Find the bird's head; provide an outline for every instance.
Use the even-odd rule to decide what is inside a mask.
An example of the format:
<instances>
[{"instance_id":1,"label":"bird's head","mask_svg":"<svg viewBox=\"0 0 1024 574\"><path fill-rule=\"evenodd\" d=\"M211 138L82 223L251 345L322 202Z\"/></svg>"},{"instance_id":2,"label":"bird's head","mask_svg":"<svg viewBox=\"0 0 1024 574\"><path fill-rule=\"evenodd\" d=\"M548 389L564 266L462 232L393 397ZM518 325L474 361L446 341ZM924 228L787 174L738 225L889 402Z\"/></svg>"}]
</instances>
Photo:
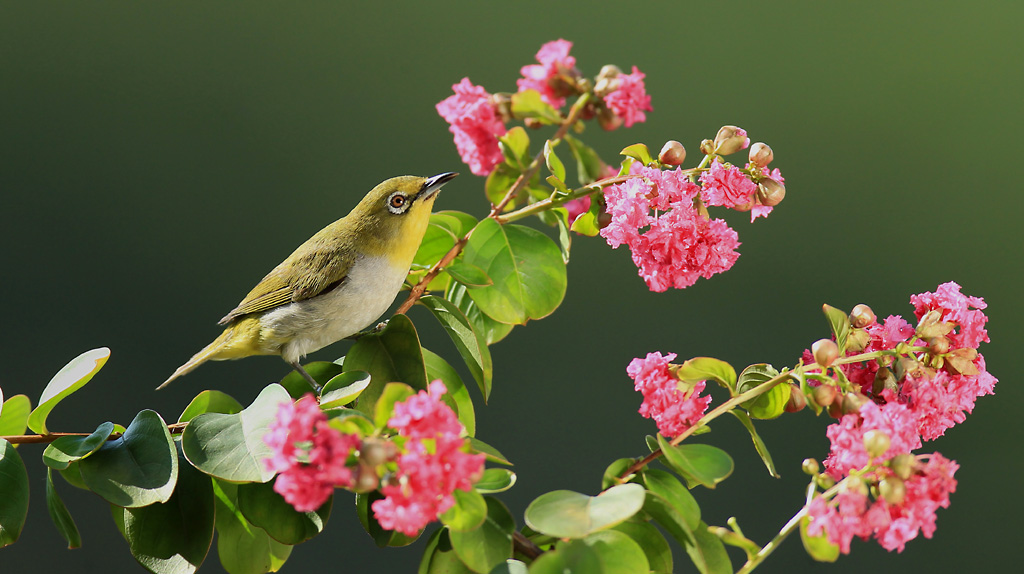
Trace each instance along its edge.
<instances>
[{"instance_id":1,"label":"bird's head","mask_svg":"<svg viewBox=\"0 0 1024 574\"><path fill-rule=\"evenodd\" d=\"M346 219L356 217L362 235L368 239L373 238L380 250L388 252L402 259L411 259L419 245L428 224L433 204L441 187L459 174L450 171L431 177L403 176L391 178L379 184L369 192Z\"/></svg>"}]
</instances>

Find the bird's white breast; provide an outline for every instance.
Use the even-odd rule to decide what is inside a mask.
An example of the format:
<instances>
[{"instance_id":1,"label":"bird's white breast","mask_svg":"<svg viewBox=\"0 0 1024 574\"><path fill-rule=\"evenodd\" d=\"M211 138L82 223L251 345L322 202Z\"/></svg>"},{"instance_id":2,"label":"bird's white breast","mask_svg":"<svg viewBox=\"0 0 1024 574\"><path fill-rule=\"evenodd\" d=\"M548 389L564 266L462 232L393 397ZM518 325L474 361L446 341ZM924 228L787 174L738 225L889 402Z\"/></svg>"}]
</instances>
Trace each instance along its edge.
<instances>
[{"instance_id":1,"label":"bird's white breast","mask_svg":"<svg viewBox=\"0 0 1024 574\"><path fill-rule=\"evenodd\" d=\"M358 332L377 320L388 308L393 301L407 274L408 268L391 264L387 257L375 257L363 256L354 262L343 283L329 292L309 299L287 304L266 313L260 318L261 332L267 342L275 341L280 342L280 353L288 363L294 363L307 354Z\"/></svg>"}]
</instances>

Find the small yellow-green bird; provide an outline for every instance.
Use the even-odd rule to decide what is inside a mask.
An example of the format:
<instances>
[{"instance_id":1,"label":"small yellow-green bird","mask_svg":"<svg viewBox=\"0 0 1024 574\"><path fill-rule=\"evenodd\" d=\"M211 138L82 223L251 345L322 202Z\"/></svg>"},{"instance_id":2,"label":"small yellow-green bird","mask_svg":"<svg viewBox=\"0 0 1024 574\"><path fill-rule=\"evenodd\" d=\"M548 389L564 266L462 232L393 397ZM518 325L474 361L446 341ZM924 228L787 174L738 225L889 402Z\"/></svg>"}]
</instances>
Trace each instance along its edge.
<instances>
[{"instance_id":1,"label":"small yellow-green bird","mask_svg":"<svg viewBox=\"0 0 1024 574\"><path fill-rule=\"evenodd\" d=\"M427 227L433 203L440 188L459 174L449 172L430 177L401 176L384 181L371 190L349 214L316 233L262 279L236 307L218 322L227 327L217 338L175 371L158 389L209 360L226 360L258 355L279 355L315 387L316 383L298 362L305 355L358 332L372 323L388 309L402 285Z\"/></svg>"}]
</instances>

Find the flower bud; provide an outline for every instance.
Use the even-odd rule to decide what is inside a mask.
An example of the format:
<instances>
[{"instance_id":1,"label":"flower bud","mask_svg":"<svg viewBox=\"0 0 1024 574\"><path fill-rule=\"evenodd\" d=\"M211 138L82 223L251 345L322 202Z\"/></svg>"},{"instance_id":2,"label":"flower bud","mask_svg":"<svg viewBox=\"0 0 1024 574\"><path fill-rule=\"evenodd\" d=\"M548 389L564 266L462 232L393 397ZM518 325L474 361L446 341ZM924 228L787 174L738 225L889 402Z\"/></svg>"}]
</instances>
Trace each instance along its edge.
<instances>
[{"instance_id":1,"label":"flower bud","mask_svg":"<svg viewBox=\"0 0 1024 574\"><path fill-rule=\"evenodd\" d=\"M827 407L827 412L829 416L837 420L842 418L846 414L843 409L843 400L838 397Z\"/></svg>"},{"instance_id":2,"label":"flower bud","mask_svg":"<svg viewBox=\"0 0 1024 574\"><path fill-rule=\"evenodd\" d=\"M864 328L875 323L877 319L871 308L867 305L863 304L859 304L853 308L849 318L853 327L859 329Z\"/></svg>"},{"instance_id":3,"label":"flower bud","mask_svg":"<svg viewBox=\"0 0 1024 574\"><path fill-rule=\"evenodd\" d=\"M360 462L367 465L374 467L384 463L394 458L398 453L397 448L393 442L372 438L367 438L363 442L360 448Z\"/></svg>"},{"instance_id":4,"label":"flower bud","mask_svg":"<svg viewBox=\"0 0 1024 574\"><path fill-rule=\"evenodd\" d=\"M814 389L812 395L812 399L816 405L823 407L827 407L833 403L837 395L837 391L835 387L831 385L823 383Z\"/></svg>"},{"instance_id":5,"label":"flower bud","mask_svg":"<svg viewBox=\"0 0 1024 574\"><path fill-rule=\"evenodd\" d=\"M868 487L861 478L851 476L844 480L840 488L843 491L848 491L857 493L866 496L868 493Z\"/></svg>"},{"instance_id":6,"label":"flower bud","mask_svg":"<svg viewBox=\"0 0 1024 574\"><path fill-rule=\"evenodd\" d=\"M891 458L888 464L896 476L904 480L909 479L914 472L916 464L916 460L913 455L904 453Z\"/></svg>"},{"instance_id":7,"label":"flower bud","mask_svg":"<svg viewBox=\"0 0 1024 574\"><path fill-rule=\"evenodd\" d=\"M758 182L758 188L756 194L758 200L762 205L772 207L778 205L784 199L786 192L783 184L771 178L765 177Z\"/></svg>"},{"instance_id":8,"label":"flower bud","mask_svg":"<svg viewBox=\"0 0 1024 574\"><path fill-rule=\"evenodd\" d=\"M714 143L714 153L720 155L728 155L748 147L750 142L746 131L739 127L726 125L721 128L715 138Z\"/></svg>"},{"instance_id":9,"label":"flower bud","mask_svg":"<svg viewBox=\"0 0 1024 574\"><path fill-rule=\"evenodd\" d=\"M749 163L762 167L769 165L773 160L773 151L768 145L762 142L757 142L750 147L749 156Z\"/></svg>"},{"instance_id":10,"label":"flower bud","mask_svg":"<svg viewBox=\"0 0 1024 574\"><path fill-rule=\"evenodd\" d=\"M663 147L658 157L659 162L666 165L676 166L680 165L684 162L686 155L685 147L679 142L674 140L669 140Z\"/></svg>"},{"instance_id":11,"label":"flower bud","mask_svg":"<svg viewBox=\"0 0 1024 574\"><path fill-rule=\"evenodd\" d=\"M798 412L806 407L806 398L799 386L790 384L789 386L790 392L790 396L785 407L784 406L785 411L791 413Z\"/></svg>"},{"instance_id":12,"label":"flower bud","mask_svg":"<svg viewBox=\"0 0 1024 574\"><path fill-rule=\"evenodd\" d=\"M375 467L361 462L355 470L352 482L351 491L358 493L365 493L373 491L377 489L380 482Z\"/></svg>"},{"instance_id":13,"label":"flower bud","mask_svg":"<svg viewBox=\"0 0 1024 574\"><path fill-rule=\"evenodd\" d=\"M862 406L871 399L860 393L852 392L844 395L842 403L843 414L852 414L859 413Z\"/></svg>"},{"instance_id":14,"label":"flower bud","mask_svg":"<svg viewBox=\"0 0 1024 574\"><path fill-rule=\"evenodd\" d=\"M942 336L932 338L928 341L929 351L932 355L941 355L949 352L950 346L949 338Z\"/></svg>"},{"instance_id":15,"label":"flower bud","mask_svg":"<svg viewBox=\"0 0 1024 574\"><path fill-rule=\"evenodd\" d=\"M920 377L923 373L923 366L919 362L912 358L903 356L899 358L894 364L894 373L897 380L902 380L908 375L915 377Z\"/></svg>"},{"instance_id":16,"label":"flower bud","mask_svg":"<svg viewBox=\"0 0 1024 574\"><path fill-rule=\"evenodd\" d=\"M829 367L839 357L839 350L837 344L833 341L829 339L821 339L812 344L811 351L816 363L822 367Z\"/></svg>"},{"instance_id":17,"label":"flower bud","mask_svg":"<svg viewBox=\"0 0 1024 574\"><path fill-rule=\"evenodd\" d=\"M621 69L613 65L604 65L601 69L595 79L594 92L597 97L601 98L617 90L621 84L619 77L622 73Z\"/></svg>"},{"instance_id":18,"label":"flower bud","mask_svg":"<svg viewBox=\"0 0 1024 574\"><path fill-rule=\"evenodd\" d=\"M906 487L904 481L898 477L894 476L882 478L878 486L880 495L890 504L895 505L901 505L905 499L906 491Z\"/></svg>"},{"instance_id":19,"label":"flower bud","mask_svg":"<svg viewBox=\"0 0 1024 574\"><path fill-rule=\"evenodd\" d=\"M863 444L868 455L872 458L876 458L882 456L890 447L891 443L891 439L884 431L878 430L867 430L863 436Z\"/></svg>"},{"instance_id":20,"label":"flower bud","mask_svg":"<svg viewBox=\"0 0 1024 574\"><path fill-rule=\"evenodd\" d=\"M706 155L710 155L714 153L715 145L713 141L709 139L703 139L699 148L702 153Z\"/></svg>"},{"instance_id":21,"label":"flower bud","mask_svg":"<svg viewBox=\"0 0 1024 574\"><path fill-rule=\"evenodd\" d=\"M815 477L815 482L821 490L826 490L830 488L835 485L835 481L829 474L823 473L819 474Z\"/></svg>"},{"instance_id":22,"label":"flower bud","mask_svg":"<svg viewBox=\"0 0 1024 574\"><path fill-rule=\"evenodd\" d=\"M804 473L813 476L819 472L819 464L817 460L812 458L808 458L803 460L801 467Z\"/></svg>"},{"instance_id":23,"label":"flower bud","mask_svg":"<svg viewBox=\"0 0 1024 574\"><path fill-rule=\"evenodd\" d=\"M612 131L620 127L623 123L623 119L615 114L610 108L602 106L599 110L597 117L599 125L606 131Z\"/></svg>"},{"instance_id":24,"label":"flower bud","mask_svg":"<svg viewBox=\"0 0 1024 574\"><path fill-rule=\"evenodd\" d=\"M882 367L876 372L872 388L872 393L875 395L880 395L885 390L889 390L895 393L898 389L897 380L890 368Z\"/></svg>"},{"instance_id":25,"label":"flower bud","mask_svg":"<svg viewBox=\"0 0 1024 574\"><path fill-rule=\"evenodd\" d=\"M848 335L846 348L848 353L858 353L864 350L870 341L870 336L865 329L852 329Z\"/></svg>"}]
</instances>

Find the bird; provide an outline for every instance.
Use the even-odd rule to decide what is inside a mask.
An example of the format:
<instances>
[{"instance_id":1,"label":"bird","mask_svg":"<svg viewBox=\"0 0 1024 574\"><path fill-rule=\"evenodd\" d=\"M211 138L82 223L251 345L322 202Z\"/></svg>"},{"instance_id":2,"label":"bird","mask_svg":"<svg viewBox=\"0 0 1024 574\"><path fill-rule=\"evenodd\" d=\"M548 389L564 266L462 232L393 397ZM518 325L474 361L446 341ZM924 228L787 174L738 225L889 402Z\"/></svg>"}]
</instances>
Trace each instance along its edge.
<instances>
[{"instance_id":1,"label":"bird","mask_svg":"<svg viewBox=\"0 0 1024 574\"><path fill-rule=\"evenodd\" d=\"M176 370L157 390L210 360L226 360L258 355L279 355L317 390L319 386L298 361L311 352L358 333L375 321L388 309L402 286L427 228L433 204L442 186L459 174L447 171L431 177L401 176L386 180L375 187L344 217L330 224L315 234L266 275L218 324L226 326L220 335Z\"/></svg>"}]
</instances>

